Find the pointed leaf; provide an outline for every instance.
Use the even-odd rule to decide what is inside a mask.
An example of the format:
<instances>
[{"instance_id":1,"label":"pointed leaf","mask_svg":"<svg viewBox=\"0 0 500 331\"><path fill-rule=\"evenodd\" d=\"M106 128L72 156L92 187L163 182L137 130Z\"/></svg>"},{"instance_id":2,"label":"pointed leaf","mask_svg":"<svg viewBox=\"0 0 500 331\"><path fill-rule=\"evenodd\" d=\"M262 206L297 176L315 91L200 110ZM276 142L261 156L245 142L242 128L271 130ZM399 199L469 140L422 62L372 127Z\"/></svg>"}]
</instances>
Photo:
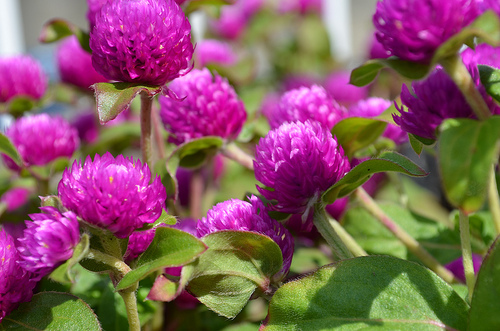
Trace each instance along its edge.
<instances>
[{"instance_id":1,"label":"pointed leaf","mask_svg":"<svg viewBox=\"0 0 500 331\"><path fill-rule=\"evenodd\" d=\"M90 53L92 52L89 46L89 35L85 32L75 25L65 20L61 19L53 19L43 25L42 31L39 37L39 41L43 43L51 43L72 35L76 36L82 48L86 51Z\"/></svg>"},{"instance_id":2,"label":"pointed leaf","mask_svg":"<svg viewBox=\"0 0 500 331\"><path fill-rule=\"evenodd\" d=\"M144 92L151 96L153 96L161 92L162 88L158 86L150 86L140 85L133 83L117 82L119 83L97 83L91 86L95 92L98 113L101 124L104 124L117 117L120 113L128 108L133 100L139 93Z\"/></svg>"},{"instance_id":3,"label":"pointed leaf","mask_svg":"<svg viewBox=\"0 0 500 331\"><path fill-rule=\"evenodd\" d=\"M181 266L191 262L201 255L207 248L205 244L190 234L173 228L165 227L158 227L155 232L155 236L153 241L145 252L139 257L136 268L126 274L116 287L116 291L124 289L135 284L154 271L167 267Z\"/></svg>"},{"instance_id":4,"label":"pointed leaf","mask_svg":"<svg viewBox=\"0 0 500 331\"><path fill-rule=\"evenodd\" d=\"M332 135L336 136L337 140L341 145L346 155L351 157L357 151L372 144L384 131L387 125L387 123L383 121L374 119L355 117L351 117L342 120L336 124L332 130Z\"/></svg>"},{"instance_id":5,"label":"pointed leaf","mask_svg":"<svg viewBox=\"0 0 500 331\"><path fill-rule=\"evenodd\" d=\"M18 166L22 166L23 162L21 157L17 149L6 135L1 132L0 133L0 153L2 153L10 157Z\"/></svg>"},{"instance_id":6,"label":"pointed leaf","mask_svg":"<svg viewBox=\"0 0 500 331\"><path fill-rule=\"evenodd\" d=\"M491 96L498 102L500 102L500 69L499 69L484 65L478 65L480 76L481 82L486 89L487 93Z\"/></svg>"},{"instance_id":7,"label":"pointed leaf","mask_svg":"<svg viewBox=\"0 0 500 331\"><path fill-rule=\"evenodd\" d=\"M6 317L5 317L0 325L0 330L72 330L76 331L80 330L85 331L102 330L98 320L91 308L83 301L77 297L67 293L49 292L43 292L35 294L30 302L22 303L16 310Z\"/></svg>"},{"instance_id":8,"label":"pointed leaf","mask_svg":"<svg viewBox=\"0 0 500 331\"><path fill-rule=\"evenodd\" d=\"M332 203L338 198L344 197L349 194L368 180L372 174L380 172L389 172L387 171L399 172L410 176L421 177L425 176L428 174L417 165L403 155L393 152L385 152L377 158L370 159L363 162L353 168L341 179L327 190L323 195L322 199L327 204Z\"/></svg>"},{"instance_id":9,"label":"pointed leaf","mask_svg":"<svg viewBox=\"0 0 500 331\"><path fill-rule=\"evenodd\" d=\"M386 256L369 256L344 260L336 264L324 267L312 274L301 279L289 282L278 289L270 302L268 315L261 329L265 331L308 330L352 330L367 329L414 330L439 330L443 329L466 330L468 307L464 300L444 281L428 269L418 264Z\"/></svg>"},{"instance_id":10,"label":"pointed leaf","mask_svg":"<svg viewBox=\"0 0 500 331\"><path fill-rule=\"evenodd\" d=\"M83 259L87 254L89 250L89 242L90 240L88 234L83 233L80 241L74 249L72 257L53 271L48 277L54 280L61 283L74 283L74 277L71 269Z\"/></svg>"},{"instance_id":11,"label":"pointed leaf","mask_svg":"<svg viewBox=\"0 0 500 331\"><path fill-rule=\"evenodd\" d=\"M498 150L497 143L499 138L500 116L493 116L484 122L470 119L449 119L443 122L439 139L439 146L438 159L444 189L449 202L455 206L463 209L467 212L473 212L479 210L482 206L486 196L490 170Z\"/></svg>"}]
</instances>

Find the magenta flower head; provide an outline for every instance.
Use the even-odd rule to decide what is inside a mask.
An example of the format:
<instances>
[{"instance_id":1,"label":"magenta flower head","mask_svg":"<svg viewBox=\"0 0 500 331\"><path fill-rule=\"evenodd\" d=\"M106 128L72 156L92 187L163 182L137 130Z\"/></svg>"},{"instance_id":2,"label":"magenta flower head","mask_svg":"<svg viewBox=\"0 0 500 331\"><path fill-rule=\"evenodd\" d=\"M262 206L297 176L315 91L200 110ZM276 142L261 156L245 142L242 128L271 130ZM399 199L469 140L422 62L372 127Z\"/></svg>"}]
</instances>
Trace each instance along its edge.
<instances>
[{"instance_id":1,"label":"magenta flower head","mask_svg":"<svg viewBox=\"0 0 500 331\"><path fill-rule=\"evenodd\" d=\"M108 80L96 71L92 65L91 55L81 48L80 44L75 36L71 36L62 41L57 50L57 63L61 80L66 83L79 87L86 90L93 84L101 82L107 82Z\"/></svg>"},{"instance_id":2,"label":"magenta flower head","mask_svg":"<svg viewBox=\"0 0 500 331\"><path fill-rule=\"evenodd\" d=\"M461 55L464 63L468 66L474 65L475 66L480 64L483 65L487 65L495 68L500 69L500 47L495 47L485 43L476 46L474 50L469 48L462 52Z\"/></svg>"},{"instance_id":3,"label":"magenta flower head","mask_svg":"<svg viewBox=\"0 0 500 331\"><path fill-rule=\"evenodd\" d=\"M192 68L191 61L193 50L190 33L191 27L184 13L177 3L173 0L115 0L105 3L95 17L95 25L90 34L90 47L92 51L92 63L97 72L111 80L160 86L188 72Z\"/></svg>"},{"instance_id":4,"label":"magenta flower head","mask_svg":"<svg viewBox=\"0 0 500 331\"><path fill-rule=\"evenodd\" d=\"M224 6L221 9L220 17L216 20L210 22L213 30L222 37L229 39L237 39L244 31L249 22L255 14L261 7L263 3L263 0L237 0L235 4Z\"/></svg>"},{"instance_id":5,"label":"magenta flower head","mask_svg":"<svg viewBox=\"0 0 500 331\"><path fill-rule=\"evenodd\" d=\"M326 90L336 101L343 105L347 106L347 107L359 101L368 97L368 86L359 87L349 84L350 76L350 71L337 71L330 74L326 79L324 83L324 86Z\"/></svg>"},{"instance_id":6,"label":"magenta flower head","mask_svg":"<svg viewBox=\"0 0 500 331\"><path fill-rule=\"evenodd\" d=\"M0 202L6 204L6 211L13 211L19 208L27 203L32 192L33 191L29 189L24 187L14 187L5 192L0 198Z\"/></svg>"},{"instance_id":7,"label":"magenta flower head","mask_svg":"<svg viewBox=\"0 0 500 331\"><path fill-rule=\"evenodd\" d=\"M307 12L311 12L322 13L322 0L281 0L278 7L278 11L282 13L289 12L293 12L291 11L297 12L301 14L306 14Z\"/></svg>"},{"instance_id":8,"label":"magenta flower head","mask_svg":"<svg viewBox=\"0 0 500 331\"><path fill-rule=\"evenodd\" d=\"M285 227L280 223L270 217L262 202L255 196L251 196L249 202L233 199L219 203L207 212L207 216L198 221L197 226L197 236L202 237L211 233L225 230L248 231L259 233L267 236L276 242L282 251L283 261L283 266L279 274L278 278L280 278L288 273L291 264L294 247L293 238Z\"/></svg>"},{"instance_id":9,"label":"magenta flower head","mask_svg":"<svg viewBox=\"0 0 500 331\"><path fill-rule=\"evenodd\" d=\"M26 116L18 119L6 130L6 134L18 150L24 163L28 166L35 165L45 165L59 157L71 157L79 145L79 139L77 130L61 117L51 117L47 114L37 114L39 115ZM14 170L18 170L17 166L9 158L4 155L4 160L9 168Z\"/></svg>"},{"instance_id":10,"label":"magenta flower head","mask_svg":"<svg viewBox=\"0 0 500 331\"><path fill-rule=\"evenodd\" d=\"M31 57L26 55L21 55L19 56L0 58L0 103L7 102L16 97L29 97L38 100L45 94L48 86L48 79L42 68L41 64L38 61Z\"/></svg>"},{"instance_id":11,"label":"magenta flower head","mask_svg":"<svg viewBox=\"0 0 500 331\"><path fill-rule=\"evenodd\" d=\"M34 221L25 221L26 226L22 238L17 239L20 244L18 248L20 256L20 260L19 264L26 270L34 274L33 278L37 281L49 274L65 261L72 257L75 246L79 243L80 239L79 225L76 216L73 212L66 212L62 214L54 207L40 207L43 213L31 214L28 216Z\"/></svg>"},{"instance_id":12,"label":"magenta flower head","mask_svg":"<svg viewBox=\"0 0 500 331\"><path fill-rule=\"evenodd\" d=\"M457 33L479 15L475 0L452 0L448 1L434 0L417 1L413 0L379 0L377 3L376 12L373 17L373 22L377 31L376 36L380 43L393 55L405 60L423 63L429 63L433 56L436 49L453 35Z\"/></svg>"},{"instance_id":13,"label":"magenta flower head","mask_svg":"<svg viewBox=\"0 0 500 331\"><path fill-rule=\"evenodd\" d=\"M341 178L350 170L350 164L342 149L326 127L315 121L284 123L278 128L270 131L265 137L261 138L256 148L256 158L254 162L255 178L265 186L256 188L267 199L275 202L272 208L277 211L294 214L303 214L303 221L311 220L312 215L311 211L315 203L319 200L322 193Z\"/></svg>"},{"instance_id":14,"label":"magenta flower head","mask_svg":"<svg viewBox=\"0 0 500 331\"><path fill-rule=\"evenodd\" d=\"M91 31L95 25L95 17L102 7L109 0L87 0L88 10L86 15L89 22L89 25Z\"/></svg>"},{"instance_id":15,"label":"magenta flower head","mask_svg":"<svg viewBox=\"0 0 500 331\"><path fill-rule=\"evenodd\" d=\"M231 85L223 78L216 74L213 76L207 68L200 70L194 69L188 74L175 80L169 85L169 89L181 99L177 99L170 97L159 96L159 100L161 108L160 115L166 129L170 135L168 140L178 145L189 140L205 136L218 136L225 139L232 140L238 136L246 119L246 113L243 103L239 98Z\"/></svg>"},{"instance_id":16,"label":"magenta flower head","mask_svg":"<svg viewBox=\"0 0 500 331\"><path fill-rule=\"evenodd\" d=\"M207 40L202 40L197 43L195 52L196 64L200 67L204 67L208 64L217 64L221 65L228 66L235 64L237 60L237 56L229 44L225 42L214 39L205 39Z\"/></svg>"},{"instance_id":17,"label":"magenta flower head","mask_svg":"<svg viewBox=\"0 0 500 331\"><path fill-rule=\"evenodd\" d=\"M477 0L479 4L480 10L482 12L486 11L487 10L493 10L496 14L500 16L500 2L497 0L483 0L481 1Z\"/></svg>"},{"instance_id":18,"label":"magenta flower head","mask_svg":"<svg viewBox=\"0 0 500 331\"><path fill-rule=\"evenodd\" d=\"M19 303L30 301L33 294L33 290L37 282L30 281L31 274L22 268L18 263L20 257L15 245L13 237L6 233L4 229L0 227L0 314L0 324L5 316L9 315L12 311L18 307Z\"/></svg>"},{"instance_id":19,"label":"magenta flower head","mask_svg":"<svg viewBox=\"0 0 500 331\"><path fill-rule=\"evenodd\" d=\"M158 176L150 183L151 173L147 164L142 165L139 160L134 161L133 158L126 158L121 155L114 158L109 152L102 156L96 155L93 161L88 156L83 164L79 161L75 161L70 169L66 169L58 186L59 197L66 208L74 212L86 222L94 226L108 230L120 239L128 236L135 230L142 227L146 223L152 223L159 218L165 205L166 191Z\"/></svg>"},{"instance_id":20,"label":"magenta flower head","mask_svg":"<svg viewBox=\"0 0 500 331\"><path fill-rule=\"evenodd\" d=\"M273 111L267 114L269 123L272 129L279 127L282 123L299 121L304 123L307 119L318 121L323 125L330 129L338 122L347 116L347 110L341 106L328 94L324 88L314 84L311 88L303 87L291 90L283 94L279 102Z\"/></svg>"}]
</instances>

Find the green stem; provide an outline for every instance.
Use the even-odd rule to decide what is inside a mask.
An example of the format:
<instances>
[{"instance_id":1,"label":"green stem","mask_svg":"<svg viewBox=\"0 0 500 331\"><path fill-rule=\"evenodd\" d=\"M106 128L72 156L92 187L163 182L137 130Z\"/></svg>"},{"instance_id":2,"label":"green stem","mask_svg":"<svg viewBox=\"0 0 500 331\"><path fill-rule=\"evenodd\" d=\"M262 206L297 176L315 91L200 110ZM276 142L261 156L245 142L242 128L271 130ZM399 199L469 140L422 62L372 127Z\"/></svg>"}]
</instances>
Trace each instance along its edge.
<instances>
[{"instance_id":1,"label":"green stem","mask_svg":"<svg viewBox=\"0 0 500 331\"><path fill-rule=\"evenodd\" d=\"M468 294L469 302L471 302L474 288L475 284L475 276L472 257L472 251L471 247L470 236L469 219L467 214L461 210L459 210L460 234L461 240L462 254L463 264L467 287L469 292Z\"/></svg>"},{"instance_id":2,"label":"green stem","mask_svg":"<svg viewBox=\"0 0 500 331\"><path fill-rule=\"evenodd\" d=\"M454 82L463 94L467 102L471 107L479 120L484 120L488 118L492 115L482 96L477 89L475 84L470 74L459 55L453 55L440 61L440 63L444 69Z\"/></svg>"},{"instance_id":3,"label":"green stem","mask_svg":"<svg viewBox=\"0 0 500 331\"><path fill-rule=\"evenodd\" d=\"M119 291L119 293L123 299L125 304L129 325L129 331L140 331L141 327L139 317L137 306L137 301L135 291L135 289L132 290L129 289L125 290Z\"/></svg>"},{"instance_id":4,"label":"green stem","mask_svg":"<svg viewBox=\"0 0 500 331\"><path fill-rule=\"evenodd\" d=\"M234 143L230 143L222 150L222 154L228 158L240 164L248 169L253 171L254 170L253 161L253 157L242 150Z\"/></svg>"},{"instance_id":5,"label":"green stem","mask_svg":"<svg viewBox=\"0 0 500 331\"><path fill-rule=\"evenodd\" d=\"M132 270L126 263L119 259L115 257L97 250L93 249L89 249L89 254L88 252L87 258L92 259L112 267L115 274L122 276Z\"/></svg>"},{"instance_id":6,"label":"green stem","mask_svg":"<svg viewBox=\"0 0 500 331\"><path fill-rule=\"evenodd\" d=\"M334 219L329 217L328 220L330 225L333 229L336 232L343 242L355 257L364 256L369 255L364 250L356 241L344 228L339 222Z\"/></svg>"},{"instance_id":7,"label":"green stem","mask_svg":"<svg viewBox=\"0 0 500 331\"><path fill-rule=\"evenodd\" d=\"M152 130L151 121L151 117L153 98L144 92L140 92L141 100L140 120L141 130L141 141L142 161L148 164L151 168L152 149L151 134Z\"/></svg>"},{"instance_id":8,"label":"green stem","mask_svg":"<svg viewBox=\"0 0 500 331\"><path fill-rule=\"evenodd\" d=\"M488 191L488 201L489 207L494 223L497 235L500 235L500 199L497 186L495 172L495 165L492 165L490 172L490 177Z\"/></svg>"},{"instance_id":9,"label":"green stem","mask_svg":"<svg viewBox=\"0 0 500 331\"><path fill-rule=\"evenodd\" d=\"M153 131L154 138L155 140L158 153L158 157L161 159L165 158L165 145L164 138L162 134L163 130L160 123L159 112L159 111L158 107L153 107L152 113Z\"/></svg>"},{"instance_id":10,"label":"green stem","mask_svg":"<svg viewBox=\"0 0 500 331\"><path fill-rule=\"evenodd\" d=\"M204 179L200 170L193 170L190 183L190 202L189 200L190 217L194 219L201 219L202 215L204 188Z\"/></svg>"},{"instance_id":11,"label":"green stem","mask_svg":"<svg viewBox=\"0 0 500 331\"><path fill-rule=\"evenodd\" d=\"M356 190L356 194L363 206L383 225L394 234L396 238L402 242L407 248L411 252L421 260L427 267L433 271L448 283L459 282L452 273L443 266L418 242L396 223L383 211L366 191L360 187Z\"/></svg>"},{"instance_id":12,"label":"green stem","mask_svg":"<svg viewBox=\"0 0 500 331\"><path fill-rule=\"evenodd\" d=\"M320 203L316 203L314 213L313 220L314 224L319 232L327 242L339 259L344 259L353 258L354 256L333 227L332 226L326 214L324 207Z\"/></svg>"}]
</instances>

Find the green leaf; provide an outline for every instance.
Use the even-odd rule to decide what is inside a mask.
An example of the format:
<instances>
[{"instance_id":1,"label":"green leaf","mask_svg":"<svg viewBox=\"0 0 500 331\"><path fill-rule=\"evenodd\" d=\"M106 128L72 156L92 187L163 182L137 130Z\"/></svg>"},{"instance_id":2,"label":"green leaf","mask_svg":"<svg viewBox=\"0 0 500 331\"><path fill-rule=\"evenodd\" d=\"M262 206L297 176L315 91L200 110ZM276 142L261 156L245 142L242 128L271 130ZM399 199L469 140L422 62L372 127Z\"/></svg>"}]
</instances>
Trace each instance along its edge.
<instances>
[{"instance_id":1,"label":"green leaf","mask_svg":"<svg viewBox=\"0 0 500 331\"><path fill-rule=\"evenodd\" d=\"M153 241L145 252L139 257L136 268L126 274L116 287L116 291L124 289L133 285L155 271L167 267L181 266L191 262L201 255L207 248L202 242L190 234L173 228L165 227L158 227L155 232L155 236Z\"/></svg>"},{"instance_id":2,"label":"green leaf","mask_svg":"<svg viewBox=\"0 0 500 331\"><path fill-rule=\"evenodd\" d=\"M374 142L384 131L387 125L386 122L374 119L355 117L351 117L342 120L336 124L332 130L332 135L336 136L337 140L342 146L346 155L350 157L354 155L355 152L368 146Z\"/></svg>"},{"instance_id":3,"label":"green leaf","mask_svg":"<svg viewBox=\"0 0 500 331\"><path fill-rule=\"evenodd\" d=\"M72 330L76 331L80 330L85 331L102 330L96 316L90 307L83 301L77 297L66 293L50 292L43 292L34 295L30 302L23 303L14 311L9 316L5 317L0 325L0 330Z\"/></svg>"},{"instance_id":4,"label":"green leaf","mask_svg":"<svg viewBox=\"0 0 500 331\"><path fill-rule=\"evenodd\" d=\"M85 32L75 25L65 20L61 19L53 19L44 24L41 33L39 37L39 41L43 43L51 43L72 35L76 36L82 48L89 53L92 52L89 46L89 35Z\"/></svg>"},{"instance_id":5,"label":"green leaf","mask_svg":"<svg viewBox=\"0 0 500 331\"><path fill-rule=\"evenodd\" d=\"M487 93L491 96L498 102L500 102L500 70L496 68L485 65L478 65L478 68L482 85L486 88Z\"/></svg>"},{"instance_id":6,"label":"green leaf","mask_svg":"<svg viewBox=\"0 0 500 331\"><path fill-rule=\"evenodd\" d=\"M35 99L28 96L17 96L10 100L6 106L6 110L13 116L17 118L18 117L22 116L25 112L31 110L37 105L37 101Z\"/></svg>"},{"instance_id":7,"label":"green leaf","mask_svg":"<svg viewBox=\"0 0 500 331\"><path fill-rule=\"evenodd\" d=\"M244 307L256 289L265 292L268 288L272 277L280 271L282 266L282 254L278 245L267 236L251 232L231 231L219 231L201 238L209 248L194 264L194 270L188 285L188 290L210 309L227 318L234 318Z\"/></svg>"},{"instance_id":8,"label":"green leaf","mask_svg":"<svg viewBox=\"0 0 500 331\"><path fill-rule=\"evenodd\" d=\"M485 258L478 273L471 304L469 323L469 330L496 330L500 329L500 307L497 302L500 302L500 240L496 239Z\"/></svg>"},{"instance_id":9,"label":"green leaf","mask_svg":"<svg viewBox=\"0 0 500 331\"><path fill-rule=\"evenodd\" d=\"M74 283L74 277L71 269L83 259L87 254L89 250L89 242L90 240L88 234L83 234L80 241L74 249L72 257L53 271L49 276L53 280L62 283Z\"/></svg>"},{"instance_id":10,"label":"green leaf","mask_svg":"<svg viewBox=\"0 0 500 331\"><path fill-rule=\"evenodd\" d=\"M370 329L405 330L440 330L445 329L466 330L468 307L464 300L445 282L430 270L415 263L385 256L368 256L344 260L334 265L323 267L311 275L298 280L289 282L278 289L270 302L268 316L261 329L262 331L311 330L351 330Z\"/></svg>"},{"instance_id":11,"label":"green leaf","mask_svg":"<svg viewBox=\"0 0 500 331\"><path fill-rule=\"evenodd\" d=\"M21 157L17 149L6 135L1 132L0 133L0 153L6 154L8 156L19 166L22 166L23 162Z\"/></svg>"},{"instance_id":12,"label":"green leaf","mask_svg":"<svg viewBox=\"0 0 500 331\"><path fill-rule=\"evenodd\" d=\"M350 170L345 176L332 186L324 193L322 198L324 202L328 204L332 203L338 198L346 196L364 183L369 179L371 174L390 171L402 173L411 176L422 177L428 175L425 171L403 155L393 152L384 152L377 158L370 159L363 162Z\"/></svg>"},{"instance_id":13,"label":"green leaf","mask_svg":"<svg viewBox=\"0 0 500 331\"><path fill-rule=\"evenodd\" d=\"M91 86L95 92L97 107L100 123L104 124L118 116L123 111L129 108L130 105L133 100L139 93L144 92L151 97L161 92L162 88L159 86L152 86L140 85L133 83L117 82L119 83L97 83Z\"/></svg>"},{"instance_id":14,"label":"green leaf","mask_svg":"<svg viewBox=\"0 0 500 331\"><path fill-rule=\"evenodd\" d=\"M232 0L199 0L195 1L190 1L187 6L184 10L187 16L188 15L193 12L199 10L205 6L216 6L229 5L234 3L236 1Z\"/></svg>"},{"instance_id":15,"label":"green leaf","mask_svg":"<svg viewBox=\"0 0 500 331\"><path fill-rule=\"evenodd\" d=\"M497 143L499 138L500 116L493 116L484 122L470 119L446 119L441 126L441 132L439 136L439 144L438 159L444 190L449 202L456 207L460 208L469 213L479 210L482 206L486 196L490 170L498 150Z\"/></svg>"}]
</instances>

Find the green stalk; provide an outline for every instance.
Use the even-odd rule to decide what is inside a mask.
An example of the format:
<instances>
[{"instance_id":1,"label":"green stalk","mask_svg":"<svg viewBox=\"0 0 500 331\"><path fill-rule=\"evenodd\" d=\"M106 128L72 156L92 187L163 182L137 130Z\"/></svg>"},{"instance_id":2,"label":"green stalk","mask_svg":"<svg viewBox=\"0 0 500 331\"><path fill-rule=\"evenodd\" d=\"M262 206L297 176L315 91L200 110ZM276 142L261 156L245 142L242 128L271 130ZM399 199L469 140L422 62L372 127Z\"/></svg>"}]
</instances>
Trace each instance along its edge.
<instances>
[{"instance_id":1,"label":"green stalk","mask_svg":"<svg viewBox=\"0 0 500 331\"><path fill-rule=\"evenodd\" d=\"M363 188L359 187L356 191L356 195L363 206L367 210L383 225L394 234L396 238L402 242L407 248L411 252L419 258L428 268L432 270L444 280L449 283L459 282L452 273L443 266L418 242L396 223L385 213Z\"/></svg>"},{"instance_id":2,"label":"green stalk","mask_svg":"<svg viewBox=\"0 0 500 331\"><path fill-rule=\"evenodd\" d=\"M347 247L354 256L354 257L367 256L368 254L364 250L356 241L344 228L338 221L332 218L328 217L329 224L338 235L342 241Z\"/></svg>"},{"instance_id":3,"label":"green stalk","mask_svg":"<svg viewBox=\"0 0 500 331\"><path fill-rule=\"evenodd\" d=\"M495 165L493 165L490 171L490 175L488 191L488 201L490 212L491 212L495 227L497 236L500 235L500 199L497 186L495 172Z\"/></svg>"},{"instance_id":4,"label":"green stalk","mask_svg":"<svg viewBox=\"0 0 500 331\"><path fill-rule=\"evenodd\" d=\"M119 291L119 293L123 299L125 303L129 325L129 331L140 331L141 327L139 317L137 306L137 300L135 292L135 289L129 289Z\"/></svg>"},{"instance_id":5,"label":"green stalk","mask_svg":"<svg viewBox=\"0 0 500 331\"><path fill-rule=\"evenodd\" d=\"M151 135L152 131L151 120L153 97L149 96L146 92L140 92L141 102L140 118L141 134L141 142L140 140L142 155L142 162L147 163L150 168L152 167L152 146Z\"/></svg>"},{"instance_id":6,"label":"green stalk","mask_svg":"<svg viewBox=\"0 0 500 331\"><path fill-rule=\"evenodd\" d=\"M254 171L253 161L253 157L242 150L241 150L234 142L229 144L224 148L222 150L222 154L228 158L231 159L236 162L250 170Z\"/></svg>"},{"instance_id":7,"label":"green stalk","mask_svg":"<svg viewBox=\"0 0 500 331\"><path fill-rule=\"evenodd\" d=\"M475 276L472 257L472 251L471 247L470 236L469 219L467 214L461 210L459 210L459 218L460 228L461 244L462 252L463 264L467 287L469 292L468 295L469 302L471 302L474 288L475 284Z\"/></svg>"}]
</instances>

